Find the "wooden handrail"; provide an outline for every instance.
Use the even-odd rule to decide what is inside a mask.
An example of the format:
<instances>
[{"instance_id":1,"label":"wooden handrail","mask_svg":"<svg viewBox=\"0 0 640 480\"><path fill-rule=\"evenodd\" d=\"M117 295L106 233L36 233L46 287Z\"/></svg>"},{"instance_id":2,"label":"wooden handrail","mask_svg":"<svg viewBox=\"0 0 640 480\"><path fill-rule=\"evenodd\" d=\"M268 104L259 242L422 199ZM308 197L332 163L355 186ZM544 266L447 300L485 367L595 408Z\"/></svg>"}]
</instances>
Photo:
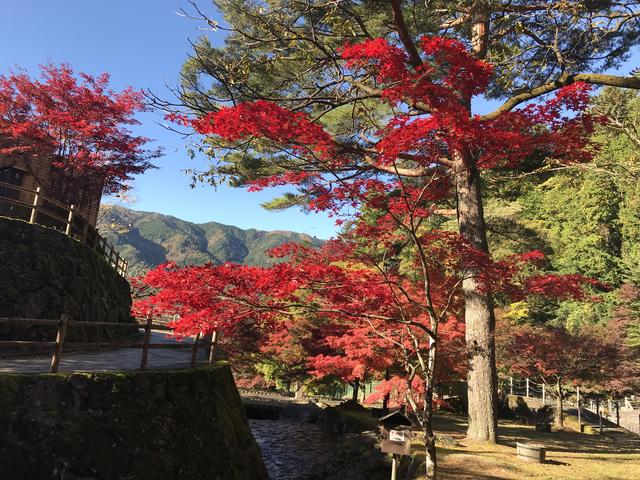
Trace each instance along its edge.
<instances>
[{"instance_id":1,"label":"wooden handrail","mask_svg":"<svg viewBox=\"0 0 640 480\"><path fill-rule=\"evenodd\" d=\"M34 189L27 188L20 185L16 185L8 182L0 181L0 187L4 187L19 191L31 193L36 193L36 190Z\"/></svg>"},{"instance_id":2,"label":"wooden handrail","mask_svg":"<svg viewBox=\"0 0 640 480\"><path fill-rule=\"evenodd\" d=\"M57 326L60 320L52 319L36 319L24 318L4 317L0 317L0 324L12 323L23 324L29 324L53 326ZM100 322L87 321L68 321L68 325L74 326L89 327L109 326L110 327L127 327L129 328L133 326L140 328L144 327L144 325L139 323ZM155 330L172 330L164 324L152 324L151 328Z\"/></svg>"},{"instance_id":3,"label":"wooden handrail","mask_svg":"<svg viewBox=\"0 0 640 480\"><path fill-rule=\"evenodd\" d=\"M57 373L62 354L63 346L76 349L81 348L133 348L142 350L141 357L140 370L144 371L147 367L148 350L153 349L191 349L191 367L195 368L200 335L199 333L194 343L150 343L150 334L153 326L151 317L147 317L144 326L145 332L142 344L129 341L119 342L98 342L94 343L78 342L65 343L66 333L69 327L84 326L125 326L129 327L134 326L140 327L139 323L129 324L106 322L83 322L70 320L67 314L63 314L59 320L49 319L25 319L9 317L0 317L0 323L18 323L48 325L48 326L57 325L58 328L55 341L22 341L18 340L0 341L0 347L36 347L53 346L54 350L51 358L50 373Z\"/></svg>"},{"instance_id":4,"label":"wooden handrail","mask_svg":"<svg viewBox=\"0 0 640 480\"><path fill-rule=\"evenodd\" d=\"M56 228L60 226L37 222L38 216L44 216L62 225L62 231L68 236L74 238L98 252L116 271L120 276L127 277L128 264L111 245L98 232L84 217L76 212L74 205L66 205L42 194L39 186L34 190L0 181L0 187L28 193L34 197L31 202L0 195L0 203L11 205L31 210L28 221L33 224L41 224L45 226ZM64 217L60 216L60 212L53 211L47 204L51 204L65 212ZM81 227L75 228L78 223Z\"/></svg>"},{"instance_id":5,"label":"wooden handrail","mask_svg":"<svg viewBox=\"0 0 640 480\"><path fill-rule=\"evenodd\" d=\"M146 348L141 344L137 344L121 342L101 342L97 343L79 342L66 342L63 346L76 348L85 347L103 348L106 347L129 348ZM57 344L53 341L4 341L0 341L0 346L52 346ZM193 343L150 343L145 347L149 349L193 349Z\"/></svg>"},{"instance_id":6,"label":"wooden handrail","mask_svg":"<svg viewBox=\"0 0 640 480\"><path fill-rule=\"evenodd\" d=\"M63 209L68 210L69 206L55 199L45 196L41 193L40 186L35 189L31 189L24 187L1 181L0 182L0 187L8 188L14 190L33 194L40 193L40 197L45 200ZM5 197L0 197L1 198Z\"/></svg>"}]
</instances>

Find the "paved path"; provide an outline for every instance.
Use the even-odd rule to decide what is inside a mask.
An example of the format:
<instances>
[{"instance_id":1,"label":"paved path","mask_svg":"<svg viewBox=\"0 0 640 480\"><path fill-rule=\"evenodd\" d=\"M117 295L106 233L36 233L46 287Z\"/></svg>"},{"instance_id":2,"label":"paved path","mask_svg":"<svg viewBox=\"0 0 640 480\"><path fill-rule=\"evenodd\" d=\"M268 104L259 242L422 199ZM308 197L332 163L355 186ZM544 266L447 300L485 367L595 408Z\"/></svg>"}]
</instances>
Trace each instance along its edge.
<instances>
[{"instance_id":1,"label":"paved path","mask_svg":"<svg viewBox=\"0 0 640 480\"><path fill-rule=\"evenodd\" d=\"M65 354L63 346L58 372L106 371L138 370L140 366L142 348L124 348L81 353L69 353ZM191 349L148 349L147 369L165 369L190 367ZM0 359L0 373L47 373L50 367L51 355L25 358ZM165 331L152 330L150 344L163 343L178 343L178 341ZM206 345L201 344L198 349L198 361L206 361ZM186 338L181 342L192 343L192 338Z\"/></svg>"}]
</instances>

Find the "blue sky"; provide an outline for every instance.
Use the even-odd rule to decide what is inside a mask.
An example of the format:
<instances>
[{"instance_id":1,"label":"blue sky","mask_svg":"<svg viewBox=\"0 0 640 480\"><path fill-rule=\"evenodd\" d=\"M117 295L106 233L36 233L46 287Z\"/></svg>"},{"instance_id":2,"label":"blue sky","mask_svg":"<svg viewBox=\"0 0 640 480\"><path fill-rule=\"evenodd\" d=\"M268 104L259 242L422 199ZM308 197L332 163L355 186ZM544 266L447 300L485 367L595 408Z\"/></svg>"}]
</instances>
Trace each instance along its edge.
<instances>
[{"instance_id":1,"label":"blue sky","mask_svg":"<svg viewBox=\"0 0 640 480\"><path fill-rule=\"evenodd\" d=\"M176 85L180 68L190 50L189 38L194 40L203 33L201 24L175 14L181 6L187 7L187 1L181 0L0 0L0 74L20 66L35 75L39 64L68 62L79 72L98 74L106 71L111 74L112 84L117 89L130 85L136 88L148 88L161 95L168 95L165 84ZM136 202L126 205L137 210L155 211L195 222L215 221L245 228L292 230L327 239L335 233L334 221L326 216L291 210L280 212L270 212L260 208L260 203L273 198L273 191L251 193L244 190L221 187L216 190L207 186L189 187L189 177L180 171L207 163L190 161L185 153L186 141L161 127L162 115L151 113L139 117L144 124L136 129L137 133L156 140L155 144L164 146L165 156L156 162L160 168L139 176L134 183ZM200 4L212 12L213 7L207 0L201 0ZM220 39L222 32L210 33L213 40Z\"/></svg>"},{"instance_id":2,"label":"blue sky","mask_svg":"<svg viewBox=\"0 0 640 480\"><path fill-rule=\"evenodd\" d=\"M0 74L21 66L34 75L39 64L68 62L78 71L94 74L110 72L114 88L129 86L149 89L161 95L168 95L165 84L175 85L181 65L191 50L189 41L203 34L203 25L176 15L179 8L189 6L185 0L0 0ZM185 140L162 128L162 116L155 112L139 117L143 124L135 132L153 139L165 149L165 156L156 163L160 168L138 177L134 184L135 202L128 204L131 208L159 212L195 222L215 221L245 228L294 230L323 238L331 237L335 231L334 220L318 214L307 215L297 210L267 212L259 204L273 197L273 192L250 193L244 190L221 187L215 190L207 186L189 188L189 179L181 170L201 166L205 163L189 160L185 153ZM200 0L199 4L208 12L213 13L213 6L206 0ZM208 32L214 43L222 38L222 32ZM637 55L624 70L640 65Z\"/></svg>"}]
</instances>

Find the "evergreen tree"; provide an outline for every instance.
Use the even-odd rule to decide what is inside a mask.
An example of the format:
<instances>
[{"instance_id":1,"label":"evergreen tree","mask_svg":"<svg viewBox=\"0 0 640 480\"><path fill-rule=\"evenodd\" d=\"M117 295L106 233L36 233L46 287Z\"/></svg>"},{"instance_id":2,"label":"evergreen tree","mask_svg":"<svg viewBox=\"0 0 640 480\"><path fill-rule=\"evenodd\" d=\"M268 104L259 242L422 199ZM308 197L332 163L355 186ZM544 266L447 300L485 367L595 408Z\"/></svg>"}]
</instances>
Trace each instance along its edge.
<instances>
[{"instance_id":1,"label":"evergreen tree","mask_svg":"<svg viewBox=\"0 0 640 480\"><path fill-rule=\"evenodd\" d=\"M377 162L369 163L373 139L390 111L376 80L376 72L356 73L343 62L338 51L345 42L356 43L382 37L402 48L414 69L424 65L417 46L419 37L436 34L456 38L469 45L474 55L498 66L487 96L505 101L497 110L481 117L485 120L494 119L528 101L578 81L597 84L640 88L640 78L589 73L619 66L640 38L640 30L636 28L640 15L639 2L581 1L539 2L501 0L408 2L379 0L326 2L275 1L266 3L237 0L215 1L226 22L220 26L194 5L192 16L227 32L223 46L214 48L208 39L199 40L183 70L183 82L178 92L183 106L203 114L229 104L257 100L274 101L291 111L304 111L339 138L341 147L359 158L359 169L383 168ZM464 281L466 335L469 348L469 436L476 439L496 441L496 385L493 298L480 290L474 274ZM194 177L215 182L228 178L236 185L243 185L246 181L279 172L305 170L304 159L266 151L260 141L242 142L227 151L219 140L211 140L202 148L217 159L209 172L196 172ZM455 201L460 232L477 250L489 251L482 199L480 170L473 152L452 152L447 168L455 178ZM396 159L399 174L427 181L409 156ZM303 204L313 198L304 189L272 204L280 207ZM411 115L425 115L430 107L411 101L401 108ZM469 117L472 113L470 99L462 100Z\"/></svg>"}]
</instances>

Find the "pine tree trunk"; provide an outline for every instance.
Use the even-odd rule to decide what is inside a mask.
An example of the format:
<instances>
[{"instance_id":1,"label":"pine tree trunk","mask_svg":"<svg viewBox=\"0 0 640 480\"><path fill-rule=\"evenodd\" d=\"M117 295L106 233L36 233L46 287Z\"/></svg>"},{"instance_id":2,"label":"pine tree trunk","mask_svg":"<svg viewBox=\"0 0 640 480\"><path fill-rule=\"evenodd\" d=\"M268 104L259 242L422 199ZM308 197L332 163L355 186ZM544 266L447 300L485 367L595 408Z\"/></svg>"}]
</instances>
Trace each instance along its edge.
<instances>
[{"instance_id":1,"label":"pine tree trunk","mask_svg":"<svg viewBox=\"0 0 640 480\"><path fill-rule=\"evenodd\" d=\"M467 435L470 439L493 442L497 442L497 379L495 357L495 320L492 296L481 291L474 271L468 271L462 286L465 303L466 342L468 351L468 410L469 422ZM472 246L484 252L488 252L488 247L482 201L480 173L472 159L459 154L456 160L455 171L459 229L461 234Z\"/></svg>"}]
</instances>

